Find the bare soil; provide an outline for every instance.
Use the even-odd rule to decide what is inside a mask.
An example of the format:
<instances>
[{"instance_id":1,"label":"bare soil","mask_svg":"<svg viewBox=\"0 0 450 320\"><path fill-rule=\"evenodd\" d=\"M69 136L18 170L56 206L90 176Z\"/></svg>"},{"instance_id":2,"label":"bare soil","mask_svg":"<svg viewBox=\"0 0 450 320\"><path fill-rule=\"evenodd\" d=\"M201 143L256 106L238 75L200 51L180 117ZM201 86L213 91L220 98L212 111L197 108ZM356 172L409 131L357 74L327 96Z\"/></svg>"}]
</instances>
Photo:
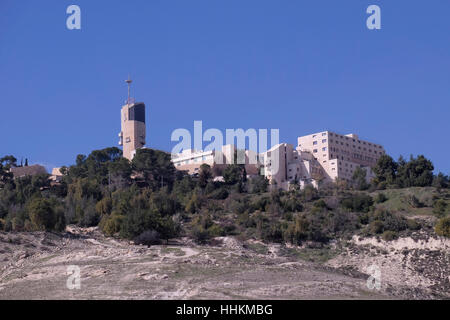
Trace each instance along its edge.
<instances>
[{"instance_id":1,"label":"bare soil","mask_svg":"<svg viewBox=\"0 0 450 320\"><path fill-rule=\"evenodd\" d=\"M231 237L217 238L212 245L200 246L187 239L172 241L168 244L148 247L135 245L127 241L104 237L96 228L85 229L69 226L65 233L59 234L41 232L33 233L0 233L0 299L446 299L450 298L449 273L449 241L441 239L426 239L418 242L411 239L401 239L388 243L374 239L360 240L356 237L348 242L317 248L307 247L288 247L280 245L269 245L256 241L241 242ZM381 290L369 289L367 285L368 274L367 267L374 264L381 268ZM81 289L68 289L67 282L70 275L67 268L72 265L79 266L81 273Z\"/></svg>"}]
</instances>

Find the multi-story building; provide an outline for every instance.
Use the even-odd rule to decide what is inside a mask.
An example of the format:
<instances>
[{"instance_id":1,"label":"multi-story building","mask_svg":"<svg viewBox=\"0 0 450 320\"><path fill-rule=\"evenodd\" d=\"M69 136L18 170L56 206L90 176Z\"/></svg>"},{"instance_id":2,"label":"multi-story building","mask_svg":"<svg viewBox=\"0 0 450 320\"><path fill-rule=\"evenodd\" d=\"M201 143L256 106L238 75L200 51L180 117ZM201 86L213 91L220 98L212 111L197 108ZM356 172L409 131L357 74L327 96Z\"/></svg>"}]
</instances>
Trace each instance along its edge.
<instances>
[{"instance_id":1,"label":"multi-story building","mask_svg":"<svg viewBox=\"0 0 450 320\"><path fill-rule=\"evenodd\" d=\"M126 80L128 86L128 98L125 105L121 108L121 131L119 134L119 145L123 147L123 157L124 157L131 161L136 153L136 150L144 147L146 143L145 107L145 104L141 102L136 103L133 98L130 98L130 85L132 81L130 79Z\"/></svg>"},{"instance_id":2,"label":"multi-story building","mask_svg":"<svg viewBox=\"0 0 450 320\"><path fill-rule=\"evenodd\" d=\"M282 189L288 190L291 185L298 185L301 187L310 184L317 186L317 181L319 181L323 175L323 170L319 164L310 153L301 151L295 150L291 144L283 143L275 146L265 152L260 154L259 158L263 166L262 174L269 180L270 184Z\"/></svg>"},{"instance_id":3,"label":"multi-story building","mask_svg":"<svg viewBox=\"0 0 450 320\"><path fill-rule=\"evenodd\" d=\"M358 166L366 169L368 181L372 178L373 174L371 168L376 165L377 160L386 152L381 145L362 140L360 140L356 134L341 135L330 131L325 131L305 136L299 137L297 150L310 152L320 164L324 171L326 180L334 181L337 178L351 180L354 171Z\"/></svg>"},{"instance_id":4,"label":"multi-story building","mask_svg":"<svg viewBox=\"0 0 450 320\"><path fill-rule=\"evenodd\" d=\"M226 165L233 164L235 160L235 156L238 152L235 146L230 144L228 145L222 146L221 150L212 150L206 151L189 149L177 154L172 154L172 161L176 169L186 171L190 174L194 174L198 173L202 164L209 164L212 168L223 169ZM250 175L254 175L258 174L258 158L257 153L250 150L243 150L244 162L247 174ZM239 155L237 155L237 156L239 160Z\"/></svg>"},{"instance_id":5,"label":"multi-story building","mask_svg":"<svg viewBox=\"0 0 450 320\"><path fill-rule=\"evenodd\" d=\"M334 181L338 178L350 181L356 168L360 167L366 170L368 182L374 177L371 169L385 152L381 145L361 140L354 134L342 135L329 131L325 131L298 138L298 146L294 149L293 145L286 143L277 144L269 150L259 154L245 150L245 166L248 174L261 174L265 176L273 187L287 190L293 185L297 185L302 188L306 185L318 186L320 182ZM204 162L212 167L221 168L233 162L236 149L234 145L227 145L222 147L222 151L204 151L186 150L181 153L172 156L172 161L177 169L187 171L191 174L197 173Z\"/></svg>"}]
</instances>

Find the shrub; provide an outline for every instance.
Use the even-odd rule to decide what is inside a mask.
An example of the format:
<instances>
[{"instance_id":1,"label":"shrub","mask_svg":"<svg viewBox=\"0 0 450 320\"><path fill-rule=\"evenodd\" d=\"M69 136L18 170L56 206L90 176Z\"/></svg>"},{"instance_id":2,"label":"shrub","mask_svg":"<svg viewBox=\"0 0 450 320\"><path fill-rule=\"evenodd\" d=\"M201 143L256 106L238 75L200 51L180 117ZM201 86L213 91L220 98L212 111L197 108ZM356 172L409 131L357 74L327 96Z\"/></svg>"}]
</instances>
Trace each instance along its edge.
<instances>
[{"instance_id":1,"label":"shrub","mask_svg":"<svg viewBox=\"0 0 450 320\"><path fill-rule=\"evenodd\" d=\"M440 219L437 224L436 223L435 230L436 234L449 238L450 238L450 217L445 217L441 219Z\"/></svg>"},{"instance_id":2,"label":"shrub","mask_svg":"<svg viewBox=\"0 0 450 320\"><path fill-rule=\"evenodd\" d=\"M205 229L200 227L194 227L191 232L191 235L194 240L198 243L203 244L207 242L211 237L211 236L208 231L208 230Z\"/></svg>"},{"instance_id":3,"label":"shrub","mask_svg":"<svg viewBox=\"0 0 450 320\"><path fill-rule=\"evenodd\" d=\"M202 204L202 200L200 196L194 191L194 192L191 198L188 202L185 208L185 211L188 213L194 213L198 212L201 208Z\"/></svg>"},{"instance_id":4,"label":"shrub","mask_svg":"<svg viewBox=\"0 0 450 320\"><path fill-rule=\"evenodd\" d=\"M64 210L62 208L58 208L55 212L55 221L54 230L60 232L62 232L66 227L66 222Z\"/></svg>"},{"instance_id":5,"label":"shrub","mask_svg":"<svg viewBox=\"0 0 450 320\"><path fill-rule=\"evenodd\" d=\"M223 229L218 225L213 222L209 213L202 213L194 218L191 224L192 229L191 234L192 238L197 242L202 244L206 242L213 237L222 236L224 233Z\"/></svg>"},{"instance_id":6,"label":"shrub","mask_svg":"<svg viewBox=\"0 0 450 320\"><path fill-rule=\"evenodd\" d=\"M245 212L249 209L250 206L244 201L241 201L232 199L231 201L227 203L227 210L228 210L234 213L241 214Z\"/></svg>"},{"instance_id":7,"label":"shrub","mask_svg":"<svg viewBox=\"0 0 450 320\"><path fill-rule=\"evenodd\" d=\"M384 193L379 193L375 196L374 201L376 203L382 203L388 200L388 199Z\"/></svg>"},{"instance_id":8,"label":"shrub","mask_svg":"<svg viewBox=\"0 0 450 320\"><path fill-rule=\"evenodd\" d=\"M160 235L157 231L153 230L146 230L134 239L135 244L140 244L149 246L154 245L160 244L161 242Z\"/></svg>"},{"instance_id":9,"label":"shrub","mask_svg":"<svg viewBox=\"0 0 450 320\"><path fill-rule=\"evenodd\" d=\"M373 200L372 197L366 194L355 194L350 197L346 198L341 201L341 206L346 209L351 211L358 212L368 212L373 204Z\"/></svg>"},{"instance_id":10,"label":"shrub","mask_svg":"<svg viewBox=\"0 0 450 320\"><path fill-rule=\"evenodd\" d=\"M369 224L368 229L369 233L374 234L379 234L383 232L384 228L383 222L378 220L374 220L376 221L373 221Z\"/></svg>"},{"instance_id":11,"label":"shrub","mask_svg":"<svg viewBox=\"0 0 450 320\"><path fill-rule=\"evenodd\" d=\"M301 195L304 200L308 202L310 201L317 200L319 197L318 190L312 186L310 185L308 185L302 190Z\"/></svg>"},{"instance_id":12,"label":"shrub","mask_svg":"<svg viewBox=\"0 0 450 320\"><path fill-rule=\"evenodd\" d=\"M300 244L303 240L307 239L309 231L309 223L307 219L303 216L297 216L295 220L295 222L289 224L287 228L284 230L283 235L284 240L293 244Z\"/></svg>"},{"instance_id":13,"label":"shrub","mask_svg":"<svg viewBox=\"0 0 450 320\"><path fill-rule=\"evenodd\" d=\"M342 233L347 232L351 232L358 229L360 227L357 215L353 213L343 212L340 210L331 213L328 218L327 222L331 231L335 233L341 232Z\"/></svg>"},{"instance_id":14,"label":"shrub","mask_svg":"<svg viewBox=\"0 0 450 320\"><path fill-rule=\"evenodd\" d=\"M251 228L256 227L256 223L255 219L252 218L249 213L245 212L245 213L240 214L237 219L237 223L242 226L246 228Z\"/></svg>"},{"instance_id":15,"label":"shrub","mask_svg":"<svg viewBox=\"0 0 450 320\"><path fill-rule=\"evenodd\" d=\"M328 209L326 202L322 199L315 201L313 205L314 208L324 209Z\"/></svg>"},{"instance_id":16,"label":"shrub","mask_svg":"<svg viewBox=\"0 0 450 320\"><path fill-rule=\"evenodd\" d=\"M249 184L249 192L252 193L260 193L267 192L268 185L269 183L266 177L262 176L263 175L259 175L249 180L248 186Z\"/></svg>"},{"instance_id":17,"label":"shrub","mask_svg":"<svg viewBox=\"0 0 450 320\"><path fill-rule=\"evenodd\" d=\"M410 230L419 230L421 227L420 223L419 223L414 219L407 219L407 228Z\"/></svg>"},{"instance_id":18,"label":"shrub","mask_svg":"<svg viewBox=\"0 0 450 320\"><path fill-rule=\"evenodd\" d=\"M446 213L448 205L447 204L443 199L439 199L434 203L433 208L433 213L439 217L443 217Z\"/></svg>"},{"instance_id":19,"label":"shrub","mask_svg":"<svg viewBox=\"0 0 450 320\"><path fill-rule=\"evenodd\" d=\"M42 198L34 198L28 206L28 210L32 225L35 230L44 230L48 231L53 229L55 225L56 220L54 211L49 200Z\"/></svg>"},{"instance_id":20,"label":"shrub","mask_svg":"<svg viewBox=\"0 0 450 320\"><path fill-rule=\"evenodd\" d=\"M423 207L423 205L419 200L418 198L413 195L408 195L407 197L406 195L406 200L409 205L414 208L419 208Z\"/></svg>"},{"instance_id":21,"label":"shrub","mask_svg":"<svg viewBox=\"0 0 450 320\"><path fill-rule=\"evenodd\" d=\"M112 214L111 216L107 216L107 215L103 216L103 217L99 224L99 227L102 231L104 233L108 236L111 236L121 231L121 226L123 222L124 218L124 217L120 215Z\"/></svg>"},{"instance_id":22,"label":"shrub","mask_svg":"<svg viewBox=\"0 0 450 320\"><path fill-rule=\"evenodd\" d=\"M225 188L221 187L221 188L215 190L209 194L209 197L213 199L219 200L223 200L227 198L229 194L227 190Z\"/></svg>"},{"instance_id":23,"label":"shrub","mask_svg":"<svg viewBox=\"0 0 450 320\"><path fill-rule=\"evenodd\" d=\"M281 225L281 224L282 223L273 221L269 223L265 223L261 224L259 230L261 239L265 241L272 242L277 242L279 243L283 241L283 231Z\"/></svg>"},{"instance_id":24,"label":"shrub","mask_svg":"<svg viewBox=\"0 0 450 320\"><path fill-rule=\"evenodd\" d=\"M290 196L290 197L283 201L282 202L282 207L284 211L291 212L298 212L303 211L303 206L301 202L298 198L294 196Z\"/></svg>"},{"instance_id":25,"label":"shrub","mask_svg":"<svg viewBox=\"0 0 450 320\"><path fill-rule=\"evenodd\" d=\"M393 231L402 231L407 229L408 223L407 225L407 220L403 217L397 214L393 214L386 210L377 209L372 213L370 215L370 220L373 221L381 221L383 226L382 231L390 230Z\"/></svg>"},{"instance_id":26,"label":"shrub","mask_svg":"<svg viewBox=\"0 0 450 320\"><path fill-rule=\"evenodd\" d=\"M394 240L398 238L398 234L397 233L393 231L388 230L384 232L383 231L382 238L382 239L386 241L390 241Z\"/></svg>"},{"instance_id":27,"label":"shrub","mask_svg":"<svg viewBox=\"0 0 450 320\"><path fill-rule=\"evenodd\" d=\"M251 202L251 206L252 210L256 211L257 210L262 211L266 211L266 208L267 210L270 203L270 201L269 197L265 196L261 197L259 197Z\"/></svg>"}]
</instances>

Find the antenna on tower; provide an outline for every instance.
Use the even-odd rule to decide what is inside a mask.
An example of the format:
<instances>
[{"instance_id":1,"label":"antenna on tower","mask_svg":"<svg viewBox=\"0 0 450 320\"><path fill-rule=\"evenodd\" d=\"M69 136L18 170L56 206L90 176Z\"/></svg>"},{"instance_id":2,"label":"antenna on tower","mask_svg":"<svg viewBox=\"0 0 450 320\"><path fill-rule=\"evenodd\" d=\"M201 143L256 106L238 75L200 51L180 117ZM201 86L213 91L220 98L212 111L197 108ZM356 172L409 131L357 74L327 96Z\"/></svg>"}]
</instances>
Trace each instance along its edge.
<instances>
[{"instance_id":1,"label":"antenna on tower","mask_svg":"<svg viewBox=\"0 0 450 320\"><path fill-rule=\"evenodd\" d=\"M127 83L128 87L128 95L127 104L132 104L132 102L130 96L130 88L132 81L130 77L130 75L128 75L128 79L124 81Z\"/></svg>"}]
</instances>

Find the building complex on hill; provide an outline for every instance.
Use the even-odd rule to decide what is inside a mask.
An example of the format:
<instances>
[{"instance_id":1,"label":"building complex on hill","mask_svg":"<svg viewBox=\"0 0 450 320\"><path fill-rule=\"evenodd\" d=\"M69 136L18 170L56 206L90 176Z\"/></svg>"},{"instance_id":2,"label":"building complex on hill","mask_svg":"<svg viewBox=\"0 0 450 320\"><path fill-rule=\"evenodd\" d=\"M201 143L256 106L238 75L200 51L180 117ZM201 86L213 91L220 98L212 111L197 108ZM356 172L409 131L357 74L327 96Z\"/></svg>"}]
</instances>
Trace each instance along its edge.
<instances>
[{"instance_id":1,"label":"building complex on hill","mask_svg":"<svg viewBox=\"0 0 450 320\"><path fill-rule=\"evenodd\" d=\"M267 151L259 154L249 150L245 150L245 163L246 171L249 175L262 174L268 179L272 187L288 190L292 186L298 185L302 188L307 185L318 187L320 183L332 182L340 179L350 181L356 168L363 168L366 172L366 178L369 182L373 177L372 168L380 157L385 153L384 149L381 145L361 140L355 134L341 135L327 130L319 133L298 137L297 147L287 143L282 143L274 146ZM185 150L181 153L172 155L172 160L177 170L184 170L191 174L198 173L202 164L207 164L214 168L219 168L232 163L233 155L236 151L235 145L222 146L222 151L206 151Z\"/></svg>"},{"instance_id":2,"label":"building complex on hill","mask_svg":"<svg viewBox=\"0 0 450 320\"><path fill-rule=\"evenodd\" d=\"M324 131L304 136L298 137L296 146L286 143L277 144L270 149L261 153L251 150L237 150L235 146L230 144L222 146L221 150L184 150L180 153L172 155L172 161L176 169L185 171L192 175L198 174L202 164L208 164L216 174L222 172L226 165L235 163L236 154L240 154L238 164L244 164L247 174L251 176L260 174L265 176L269 181L272 187L287 190L292 186L298 186L302 188L307 185L318 187L320 183L332 182L337 179L341 179L350 181L356 169L361 168L366 171L366 178L369 182L373 177L372 168L385 152L381 145L362 140L355 134L342 135L329 131ZM130 85L132 80L128 79L128 98L121 110L121 131L119 135L119 145L123 146L123 156L131 161L138 150L145 147L146 139L145 114L145 104L135 102L130 96Z\"/></svg>"}]
</instances>

